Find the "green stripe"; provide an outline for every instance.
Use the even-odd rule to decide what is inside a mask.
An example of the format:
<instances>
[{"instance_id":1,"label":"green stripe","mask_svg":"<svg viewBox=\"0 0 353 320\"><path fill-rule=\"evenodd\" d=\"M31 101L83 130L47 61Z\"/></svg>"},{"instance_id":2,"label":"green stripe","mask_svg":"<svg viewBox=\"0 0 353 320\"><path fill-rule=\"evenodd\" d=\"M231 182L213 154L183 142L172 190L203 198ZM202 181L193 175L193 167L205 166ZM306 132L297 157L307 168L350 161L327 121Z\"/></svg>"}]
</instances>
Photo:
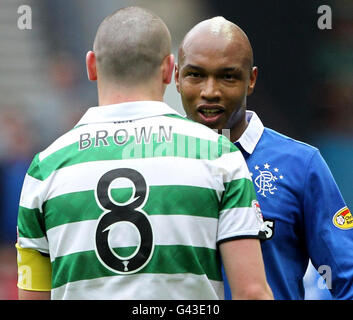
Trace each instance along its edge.
<instances>
[{"instance_id":1,"label":"green stripe","mask_svg":"<svg viewBox=\"0 0 353 320\"><path fill-rule=\"evenodd\" d=\"M43 178L40 171L39 165L40 163L39 158L39 154L40 153L36 154L32 161L28 170L27 169L27 174L31 176L40 180L43 180Z\"/></svg>"},{"instance_id":2,"label":"green stripe","mask_svg":"<svg viewBox=\"0 0 353 320\"><path fill-rule=\"evenodd\" d=\"M184 117L180 115L174 114L166 114L168 115L164 115L164 116L172 118L174 118L190 122L196 123L196 122L192 120L187 118L188 117Z\"/></svg>"},{"instance_id":3,"label":"green stripe","mask_svg":"<svg viewBox=\"0 0 353 320\"><path fill-rule=\"evenodd\" d=\"M228 183L225 183L225 191L222 198L221 203L221 211L227 209L241 207L251 207L252 201L256 199L256 195L252 181L248 179L245 178L237 180L234 180Z\"/></svg>"},{"instance_id":4,"label":"green stripe","mask_svg":"<svg viewBox=\"0 0 353 320\"><path fill-rule=\"evenodd\" d=\"M150 189L148 199L143 209L148 215L171 214L176 214L207 217L218 218L219 206L216 190L190 186L151 186ZM48 200L43 206L46 222L46 229L48 230L59 225L86 220L97 219L103 212L96 202L94 190L65 194ZM111 193L115 202L118 197L120 201L124 202L129 199L132 193L131 188L117 188Z\"/></svg>"},{"instance_id":5,"label":"green stripe","mask_svg":"<svg viewBox=\"0 0 353 320\"><path fill-rule=\"evenodd\" d=\"M220 158L223 154L227 154L227 153L239 151L239 149L232 143L228 140L228 138L221 134L218 140L218 155Z\"/></svg>"},{"instance_id":6,"label":"green stripe","mask_svg":"<svg viewBox=\"0 0 353 320\"><path fill-rule=\"evenodd\" d=\"M232 152L240 150L225 136L220 134L220 136L218 140L219 154L217 155L221 156L222 154ZM181 119L182 120L191 122L196 123L198 123L192 120L182 116L173 114L169 114L171 115L165 115L165 116L173 118ZM217 132L217 130L213 130L216 132ZM230 148L230 152L229 150Z\"/></svg>"},{"instance_id":7,"label":"green stripe","mask_svg":"<svg viewBox=\"0 0 353 320\"><path fill-rule=\"evenodd\" d=\"M59 150L51 154L40 162L40 173L38 168L33 168L38 166L38 158L29 174L34 177L41 180L45 179L55 170L73 165L92 161L109 160L134 159L169 156L198 159L205 159L212 160L217 159L221 154L237 151L236 147L228 141L228 144L221 135L217 142L178 134L173 134L172 142L158 142L158 134L153 134L150 143L145 144L144 142L137 144L133 135L129 139L123 146L119 146L114 143L113 137L107 137L108 146L94 147L95 139L91 138L92 143L89 148L79 151L79 143L78 141ZM123 136L116 139L123 139Z\"/></svg>"},{"instance_id":8,"label":"green stripe","mask_svg":"<svg viewBox=\"0 0 353 320\"><path fill-rule=\"evenodd\" d=\"M178 114L164 114L166 115L162 115L165 117L178 119L191 122L195 122L191 120Z\"/></svg>"},{"instance_id":9,"label":"green stripe","mask_svg":"<svg viewBox=\"0 0 353 320\"><path fill-rule=\"evenodd\" d=\"M150 274L155 273L172 274L179 273L192 273L198 275L206 274L209 279L221 281L221 269L219 255L217 251L211 249L198 247L175 245L170 245L166 246L155 246L153 256L151 260L146 267L135 274L148 273ZM69 282L92 279L110 276L121 276L105 268L99 261L94 251L80 252L57 258L52 262L52 272L53 276L52 283L52 287L56 288Z\"/></svg>"},{"instance_id":10,"label":"green stripe","mask_svg":"<svg viewBox=\"0 0 353 320\"><path fill-rule=\"evenodd\" d=\"M40 238L45 236L44 227L43 214L37 209L30 209L20 206L18 214L18 228L20 237L33 238Z\"/></svg>"}]
</instances>

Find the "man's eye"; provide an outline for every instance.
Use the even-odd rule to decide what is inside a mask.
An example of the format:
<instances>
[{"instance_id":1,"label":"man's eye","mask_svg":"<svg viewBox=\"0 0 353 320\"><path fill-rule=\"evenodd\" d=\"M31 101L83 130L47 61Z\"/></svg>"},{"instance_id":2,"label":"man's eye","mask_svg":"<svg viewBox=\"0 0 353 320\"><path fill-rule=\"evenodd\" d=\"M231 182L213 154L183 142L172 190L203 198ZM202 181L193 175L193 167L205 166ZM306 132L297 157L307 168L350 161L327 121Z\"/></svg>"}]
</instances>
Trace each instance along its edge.
<instances>
[{"instance_id":1,"label":"man's eye","mask_svg":"<svg viewBox=\"0 0 353 320\"><path fill-rule=\"evenodd\" d=\"M195 77L196 78L201 77L201 74L197 72L190 72L186 74L188 75L187 76L191 77Z\"/></svg>"},{"instance_id":2,"label":"man's eye","mask_svg":"<svg viewBox=\"0 0 353 320\"><path fill-rule=\"evenodd\" d=\"M226 80L232 80L236 79L236 76L232 74L226 74L222 77Z\"/></svg>"}]
</instances>

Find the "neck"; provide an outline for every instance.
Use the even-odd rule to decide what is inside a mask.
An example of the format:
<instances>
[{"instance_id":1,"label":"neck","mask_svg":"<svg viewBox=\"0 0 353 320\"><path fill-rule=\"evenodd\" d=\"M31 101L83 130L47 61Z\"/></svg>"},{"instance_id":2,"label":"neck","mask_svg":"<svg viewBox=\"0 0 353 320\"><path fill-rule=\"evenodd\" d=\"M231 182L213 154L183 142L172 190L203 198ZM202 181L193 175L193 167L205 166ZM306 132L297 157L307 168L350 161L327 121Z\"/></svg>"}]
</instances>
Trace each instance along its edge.
<instances>
[{"instance_id":1,"label":"neck","mask_svg":"<svg viewBox=\"0 0 353 320\"><path fill-rule=\"evenodd\" d=\"M239 139L246 129L248 124L246 116L246 107L244 103L244 106L240 108L237 112L233 113L231 117L228 119L227 126L230 130L230 141L235 142Z\"/></svg>"},{"instance_id":2,"label":"neck","mask_svg":"<svg viewBox=\"0 0 353 320\"><path fill-rule=\"evenodd\" d=\"M233 142L235 142L239 140L239 139L246 129L248 125L246 118L243 118L241 122L238 123L230 129L230 140Z\"/></svg>"},{"instance_id":3,"label":"neck","mask_svg":"<svg viewBox=\"0 0 353 320\"><path fill-rule=\"evenodd\" d=\"M138 101L163 101L163 97L164 91L159 88L155 86L144 86L131 88L131 87L112 85L98 85L98 100L99 106L109 105L127 102Z\"/></svg>"}]
</instances>

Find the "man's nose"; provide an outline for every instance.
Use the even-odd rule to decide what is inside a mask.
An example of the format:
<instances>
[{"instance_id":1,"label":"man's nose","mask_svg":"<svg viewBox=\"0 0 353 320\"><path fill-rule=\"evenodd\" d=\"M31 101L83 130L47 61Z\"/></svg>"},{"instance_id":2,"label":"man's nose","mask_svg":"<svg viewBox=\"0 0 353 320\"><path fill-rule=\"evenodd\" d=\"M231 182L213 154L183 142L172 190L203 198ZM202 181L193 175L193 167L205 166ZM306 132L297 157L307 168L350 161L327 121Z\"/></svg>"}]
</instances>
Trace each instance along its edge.
<instances>
[{"instance_id":1,"label":"man's nose","mask_svg":"<svg viewBox=\"0 0 353 320\"><path fill-rule=\"evenodd\" d=\"M212 77L208 77L205 81L201 91L201 97L206 100L218 100L221 96L221 92L216 79Z\"/></svg>"}]
</instances>

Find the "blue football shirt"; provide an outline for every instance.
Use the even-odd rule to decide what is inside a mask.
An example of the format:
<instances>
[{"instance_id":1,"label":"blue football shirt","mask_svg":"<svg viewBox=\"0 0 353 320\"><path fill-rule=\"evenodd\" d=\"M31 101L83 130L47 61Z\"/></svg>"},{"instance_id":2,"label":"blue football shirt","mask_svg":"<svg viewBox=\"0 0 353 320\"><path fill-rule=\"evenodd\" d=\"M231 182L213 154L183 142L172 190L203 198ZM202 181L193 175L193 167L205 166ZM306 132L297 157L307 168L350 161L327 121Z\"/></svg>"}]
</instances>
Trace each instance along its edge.
<instances>
[{"instance_id":1,"label":"blue football shirt","mask_svg":"<svg viewBox=\"0 0 353 320\"><path fill-rule=\"evenodd\" d=\"M254 112L247 110L248 124L247 129L236 143L243 153L252 176L253 181L264 219L266 236L267 240L261 243L267 279L276 299L304 299L303 279L310 258L315 268L326 278L326 283L334 299L353 299L353 217L347 206L327 165L317 148L295 140L263 126L262 122ZM225 296L227 300L231 298L229 286L225 278Z\"/></svg>"}]
</instances>

